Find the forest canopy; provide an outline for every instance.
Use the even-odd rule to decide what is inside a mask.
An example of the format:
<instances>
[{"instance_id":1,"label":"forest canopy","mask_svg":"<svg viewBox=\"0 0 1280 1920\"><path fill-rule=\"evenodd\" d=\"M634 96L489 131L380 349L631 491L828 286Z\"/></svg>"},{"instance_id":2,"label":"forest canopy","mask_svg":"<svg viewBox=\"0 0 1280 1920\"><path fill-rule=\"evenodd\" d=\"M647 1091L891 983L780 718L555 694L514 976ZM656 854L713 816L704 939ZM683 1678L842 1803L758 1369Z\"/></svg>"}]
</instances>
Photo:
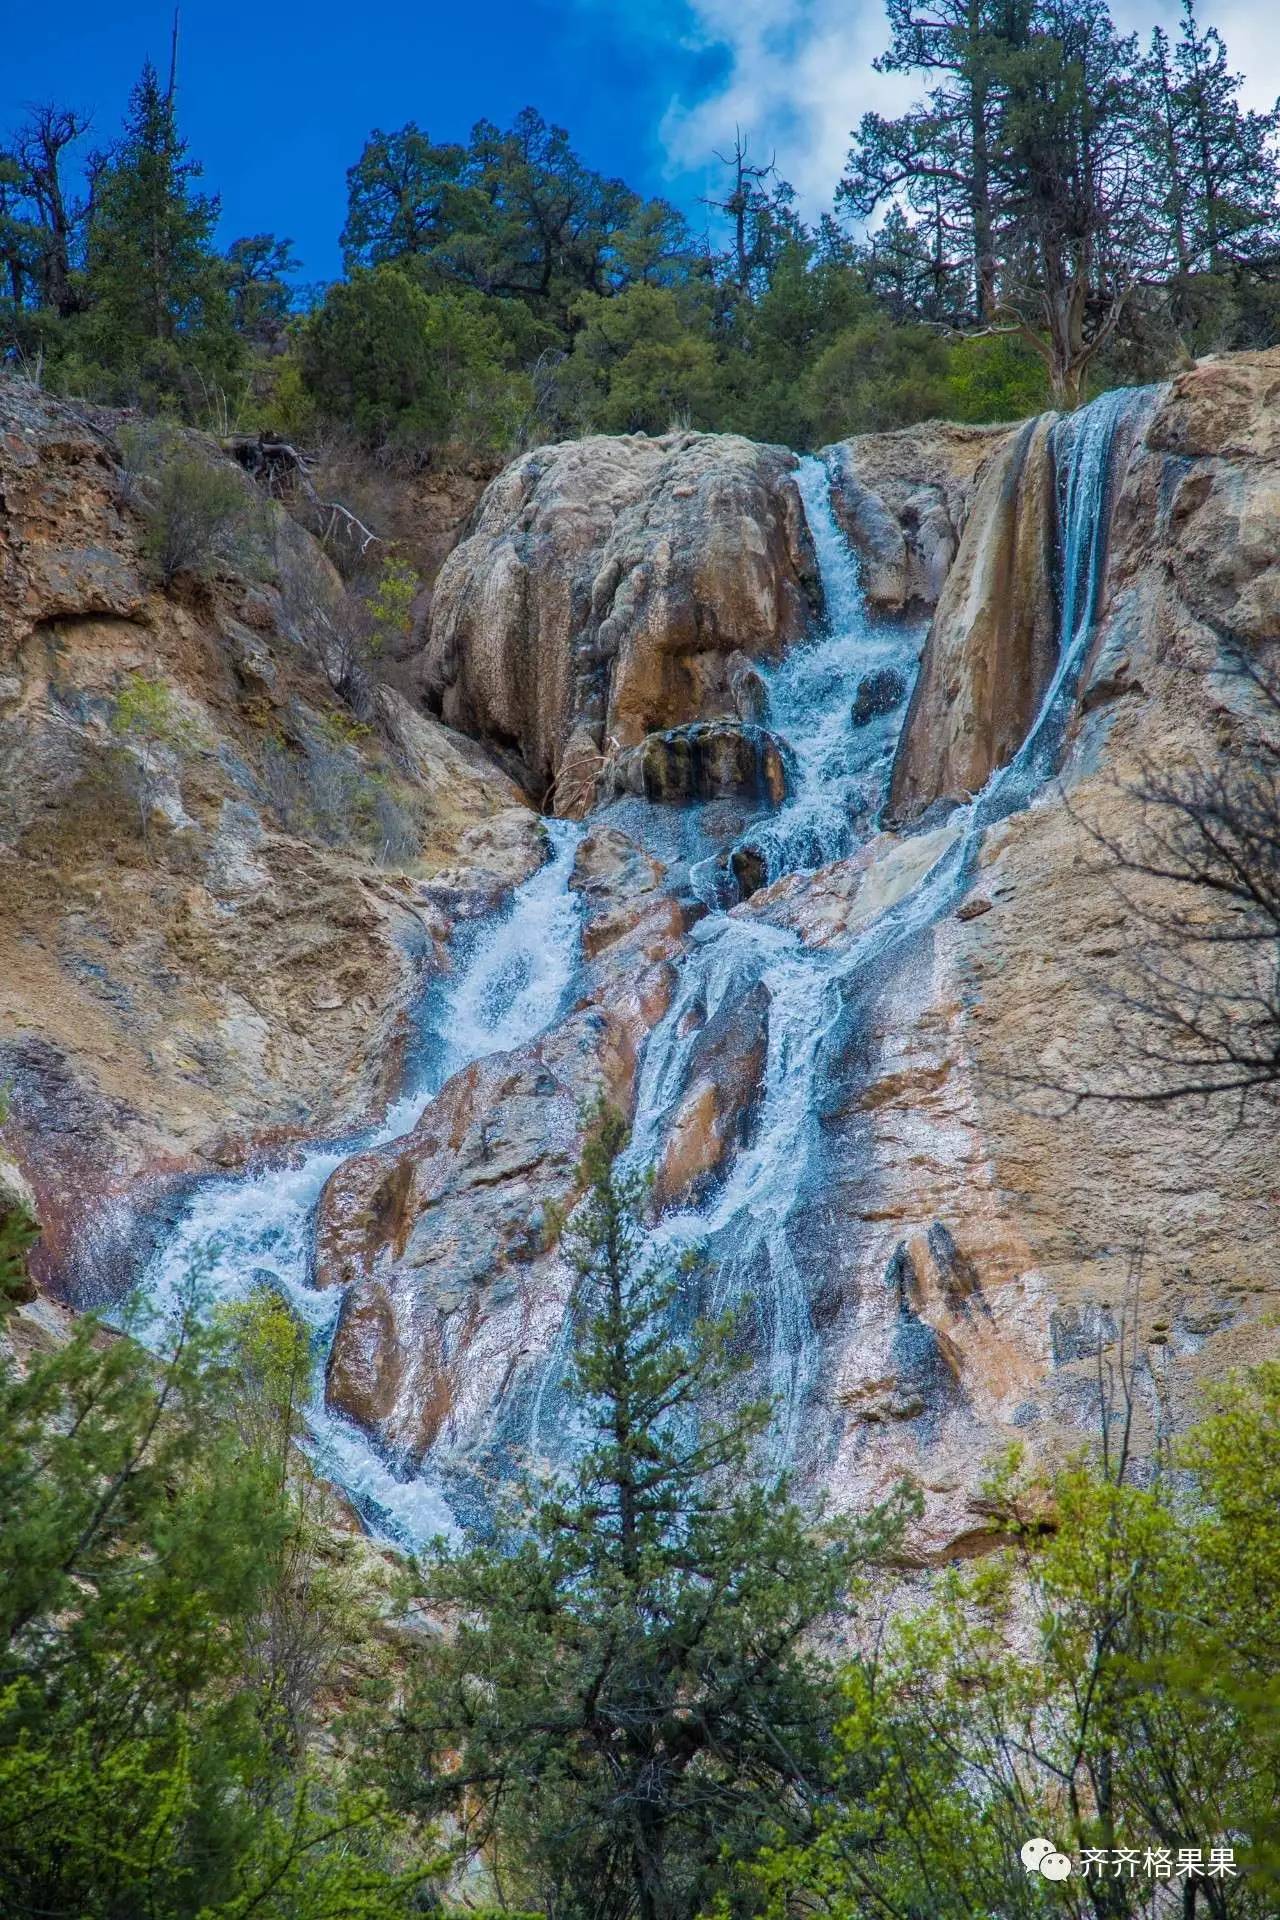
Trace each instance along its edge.
<instances>
[{"instance_id":1,"label":"forest canopy","mask_svg":"<svg viewBox=\"0 0 1280 1920\"><path fill-rule=\"evenodd\" d=\"M465 141L439 141L416 123L372 132L348 171L342 280L303 291L290 242L266 230L217 244L218 207L180 133L177 92L145 65L118 135L94 149L87 115L52 102L32 110L0 149L0 349L6 362L62 392L171 413L225 430L348 435L373 450L423 459L451 445L505 452L531 442L592 431L732 430L802 446L937 415L980 422L1078 402L1110 385L1161 377L1201 352L1269 344L1276 336L1280 247L1276 112L1248 111L1220 29L1184 0L1176 33L1156 28L1145 46L1117 29L1104 0L945 0L921 14L909 0L888 0L889 43L876 66L915 82L915 103L895 118L849 106L850 148L830 209L806 221L760 130L714 156L721 184L694 216L589 166L565 131L529 106L506 128L481 119Z\"/></svg>"}]
</instances>

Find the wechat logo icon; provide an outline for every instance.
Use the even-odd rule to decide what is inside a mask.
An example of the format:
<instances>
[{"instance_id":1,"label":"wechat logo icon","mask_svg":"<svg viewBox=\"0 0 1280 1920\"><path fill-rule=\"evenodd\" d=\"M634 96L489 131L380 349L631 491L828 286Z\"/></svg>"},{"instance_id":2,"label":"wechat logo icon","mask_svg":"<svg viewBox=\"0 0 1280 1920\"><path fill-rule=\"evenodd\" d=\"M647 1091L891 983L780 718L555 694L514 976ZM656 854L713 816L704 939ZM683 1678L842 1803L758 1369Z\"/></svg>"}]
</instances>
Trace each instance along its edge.
<instances>
[{"instance_id":1,"label":"wechat logo icon","mask_svg":"<svg viewBox=\"0 0 1280 1920\"><path fill-rule=\"evenodd\" d=\"M1027 1874L1036 1874L1053 1881L1063 1881L1070 1875L1072 1868L1069 1856L1058 1851L1050 1840L1035 1836L1022 1846L1020 1856Z\"/></svg>"}]
</instances>

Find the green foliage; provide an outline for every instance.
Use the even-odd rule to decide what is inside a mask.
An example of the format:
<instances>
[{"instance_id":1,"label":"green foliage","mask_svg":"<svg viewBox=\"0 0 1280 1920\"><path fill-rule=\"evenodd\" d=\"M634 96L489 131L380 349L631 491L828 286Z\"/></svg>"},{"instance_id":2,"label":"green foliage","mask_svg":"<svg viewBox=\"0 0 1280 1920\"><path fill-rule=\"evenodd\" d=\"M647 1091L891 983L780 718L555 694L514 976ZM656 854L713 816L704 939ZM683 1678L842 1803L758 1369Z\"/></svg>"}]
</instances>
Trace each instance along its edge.
<instances>
[{"instance_id":1,"label":"green foliage","mask_svg":"<svg viewBox=\"0 0 1280 1920\"><path fill-rule=\"evenodd\" d=\"M9 1306L30 1296L31 1284L27 1270L27 1257L39 1237L39 1228L24 1204L8 1192L0 1179L0 1322Z\"/></svg>"},{"instance_id":2,"label":"green foliage","mask_svg":"<svg viewBox=\"0 0 1280 1920\"><path fill-rule=\"evenodd\" d=\"M1043 359L1012 334L957 339L948 344L940 411L947 418L970 423L1017 421L1047 409L1051 402L1048 377Z\"/></svg>"},{"instance_id":3,"label":"green foliage","mask_svg":"<svg viewBox=\"0 0 1280 1920\"><path fill-rule=\"evenodd\" d=\"M705 427L714 418L717 375L715 352L709 339L692 330L673 290L641 283L611 298L584 294L573 309L578 326L572 357L561 371L561 400L568 413L586 427L607 432L665 432L672 424Z\"/></svg>"},{"instance_id":4,"label":"green foliage","mask_svg":"<svg viewBox=\"0 0 1280 1920\"><path fill-rule=\"evenodd\" d=\"M149 749L163 745L181 748L190 744L192 736L189 725L182 714L169 685L161 679L136 671L128 675L112 702L110 724L113 732Z\"/></svg>"},{"instance_id":5,"label":"green foliage","mask_svg":"<svg viewBox=\"0 0 1280 1920\"><path fill-rule=\"evenodd\" d=\"M381 566L365 602L370 629L370 647L375 654L381 654L409 637L412 630L414 601L422 586L421 578L410 565L389 556Z\"/></svg>"},{"instance_id":6,"label":"green foliage","mask_svg":"<svg viewBox=\"0 0 1280 1920\"><path fill-rule=\"evenodd\" d=\"M404 1828L395 1836L376 1790L354 1790L340 1747L317 1739L321 1689L346 1669L352 1648L372 1633L368 1606L352 1576L326 1563L332 1551L311 1509L315 1495L294 1450L307 1356L285 1311L267 1296L207 1327L186 1319L163 1359L82 1319L67 1343L0 1367L0 1769L0 1905L7 1915L74 1914L88 1920L248 1920L386 1920L412 1912L431 1865Z\"/></svg>"},{"instance_id":7,"label":"green foliage","mask_svg":"<svg viewBox=\"0 0 1280 1920\"><path fill-rule=\"evenodd\" d=\"M1174 49L1159 28L1144 58L1135 35L1121 36L1099 0L1042 0L1011 7L998 0L941 0L925 19L904 0L888 0L891 39L880 69L921 75L924 96L896 119L868 112L856 132L839 200L857 218L890 209L870 248L874 283L900 321L907 312L955 327L1014 328L1044 360L1057 405L1078 405L1099 361L1133 335L1166 333L1165 371L1200 302L1199 279L1229 276L1233 301L1272 278L1280 237L1276 138L1280 114L1246 112L1219 33L1199 27L1192 0L1183 0L1181 33Z\"/></svg>"},{"instance_id":8,"label":"green foliage","mask_svg":"<svg viewBox=\"0 0 1280 1920\"><path fill-rule=\"evenodd\" d=\"M132 95L123 135L96 190L86 245L87 311L81 331L85 355L118 372L117 388L122 398L138 393L181 393L184 367L224 379L234 371L238 357L225 271L212 242L219 204L192 188L199 169L189 159L177 129L172 99L161 89L154 67L147 63Z\"/></svg>"},{"instance_id":9,"label":"green foliage","mask_svg":"<svg viewBox=\"0 0 1280 1920\"><path fill-rule=\"evenodd\" d=\"M1272 1361L1219 1391L1217 1409L1190 1432L1169 1469L1144 1486L1131 1484L1124 1467L1073 1464L1046 1489L1023 1485L1013 1459L989 1491L1018 1544L972 1571L948 1574L929 1611L898 1630L881 1660L848 1670L840 1742L850 1774L814 1841L773 1850L759 1869L772 1916L813 1908L838 1920L869 1914L951 1920L1043 1913L1051 1899L1022 1869L1018 1848L1032 1834L1047 1833L1065 1850L1165 1847L1175 1863L1179 1849L1233 1845L1240 1879L1196 1879L1197 1911L1260 1920L1275 1913L1280 1887L1280 1704L1274 1651L1280 1626L1280 1367ZM1119 1918L1150 1913L1151 1878L1117 1878L1109 1871L1089 1910Z\"/></svg>"},{"instance_id":10,"label":"green foliage","mask_svg":"<svg viewBox=\"0 0 1280 1920\"><path fill-rule=\"evenodd\" d=\"M581 292L605 293L638 281L655 284L686 274L696 254L684 218L664 201L645 202L622 182L596 173L574 153L566 133L526 107L505 133L489 121L478 121L467 145L433 143L413 122L394 134L375 131L348 176L349 202L343 241L348 272L391 263L410 263L426 286L459 288L523 303L559 330L567 328L573 303Z\"/></svg>"},{"instance_id":11,"label":"green foliage","mask_svg":"<svg viewBox=\"0 0 1280 1920\"><path fill-rule=\"evenodd\" d=\"M235 333L259 346L273 346L281 340L293 301L288 277L297 271L299 263L292 251L292 243L267 232L233 240L226 253L227 287Z\"/></svg>"},{"instance_id":12,"label":"green foliage","mask_svg":"<svg viewBox=\"0 0 1280 1920\"><path fill-rule=\"evenodd\" d=\"M230 462L209 456L192 436L161 425L133 425L122 431L121 446L129 495L144 522L143 552L153 579L166 589L183 575L209 580L220 568L260 575L266 568L267 512L244 477Z\"/></svg>"},{"instance_id":13,"label":"green foliage","mask_svg":"<svg viewBox=\"0 0 1280 1920\"><path fill-rule=\"evenodd\" d=\"M424 1810L451 1808L469 1845L486 1845L501 1885L569 1920L635 1915L662 1920L695 1913L763 1838L805 1828L808 1786L822 1771L831 1696L823 1661L804 1636L846 1616L859 1569L895 1536L905 1502L893 1501L858 1525L829 1526L790 1503L784 1483L750 1478L768 1407L736 1400L733 1327L693 1316L697 1268L654 1261L646 1249L647 1179L624 1166L625 1125L604 1106L596 1110L579 1174L585 1191L562 1236L575 1276L575 1348L567 1388L582 1449L555 1477L523 1487L524 1507L498 1542L440 1552L423 1574L423 1599L445 1617L447 1633L422 1645L388 1753L399 1801Z\"/></svg>"},{"instance_id":14,"label":"green foliage","mask_svg":"<svg viewBox=\"0 0 1280 1920\"><path fill-rule=\"evenodd\" d=\"M476 294L429 293L401 266L378 266L330 289L321 307L306 321L301 340L301 375L316 406L328 416L344 419L371 444L425 445L455 436L483 442L509 438L527 394L507 371L508 340L489 303Z\"/></svg>"},{"instance_id":15,"label":"green foliage","mask_svg":"<svg viewBox=\"0 0 1280 1920\"><path fill-rule=\"evenodd\" d=\"M861 324L839 334L818 357L805 377L805 394L816 440L823 442L862 432L878 431L937 416L945 411L947 351L935 333L921 326L894 325L882 311L870 314Z\"/></svg>"}]
</instances>

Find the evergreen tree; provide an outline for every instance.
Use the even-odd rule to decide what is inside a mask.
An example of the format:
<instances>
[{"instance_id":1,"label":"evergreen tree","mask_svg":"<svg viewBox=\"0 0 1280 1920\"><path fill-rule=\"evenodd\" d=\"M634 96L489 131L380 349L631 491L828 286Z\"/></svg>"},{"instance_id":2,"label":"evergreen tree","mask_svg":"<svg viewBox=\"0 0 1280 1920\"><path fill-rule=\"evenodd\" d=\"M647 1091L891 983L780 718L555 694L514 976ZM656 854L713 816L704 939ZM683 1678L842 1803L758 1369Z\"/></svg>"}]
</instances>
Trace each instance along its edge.
<instances>
[{"instance_id":1,"label":"evergreen tree","mask_svg":"<svg viewBox=\"0 0 1280 1920\"><path fill-rule=\"evenodd\" d=\"M560 1920L671 1920L700 1913L718 1885L765 1836L803 1832L831 1733L828 1673L809 1636L846 1613L857 1569L893 1538L905 1505L901 1497L857 1525L823 1527L793 1504L779 1481L752 1482L748 1468L768 1415L765 1406L732 1405L732 1328L698 1321L684 1338L673 1332L697 1278L648 1256L643 1221L649 1182L624 1168L625 1125L602 1107L579 1171L586 1190L563 1241L577 1279L575 1352L568 1387L583 1443L572 1465L550 1483L526 1488L528 1509L506 1540L440 1554L424 1575L423 1598L446 1619L446 1632L423 1646L391 1744L399 1797L418 1809L452 1808L471 1847L486 1845L504 1887L544 1903Z\"/></svg>"},{"instance_id":2,"label":"evergreen tree","mask_svg":"<svg viewBox=\"0 0 1280 1920\"><path fill-rule=\"evenodd\" d=\"M1056 402L1073 408L1081 400L1088 371L1119 329L1136 288L1165 271L1166 257L1159 168L1152 166L1152 96L1134 38L1117 35L1103 0L951 0L940 18L916 18L905 1L892 9L894 41L882 64L893 70L918 70L930 76L924 100L895 121L865 116L840 190L844 205L861 217L902 194L929 256L939 289L963 275L975 291L976 319L985 326L1015 330L1045 361Z\"/></svg>"},{"instance_id":3,"label":"evergreen tree","mask_svg":"<svg viewBox=\"0 0 1280 1920\"><path fill-rule=\"evenodd\" d=\"M502 445L510 439L520 407L528 404L527 385L507 371L511 351L495 310L499 303L462 291L425 292L407 268L387 265L335 284L302 329L300 355L303 381L322 414L352 426L370 444L428 445L454 437Z\"/></svg>"},{"instance_id":4,"label":"evergreen tree","mask_svg":"<svg viewBox=\"0 0 1280 1920\"><path fill-rule=\"evenodd\" d=\"M779 175L775 161L766 164L751 161L746 142L738 132L732 152L715 156L729 172L725 198L707 203L728 219L732 241L721 262L723 273L742 300L756 298L771 285L774 271L789 250L806 239L795 205L795 189Z\"/></svg>"},{"instance_id":5,"label":"evergreen tree","mask_svg":"<svg viewBox=\"0 0 1280 1920\"><path fill-rule=\"evenodd\" d=\"M1026 1482L1013 1459L987 1490L1013 1545L940 1580L932 1605L891 1635L876 1663L848 1669L840 1741L852 1767L847 1788L833 1787L813 1841L777 1849L761 1868L771 1920L817 1911L833 1920L972 1920L975 1914L1022 1920L1056 1910L1103 1920L1147 1920L1154 1910L1213 1920L1273 1920L1280 1897L1280 1718L1275 1653L1280 1626L1280 1368L1273 1360L1213 1390L1214 1407L1140 1486L1125 1449L1133 1404L1105 1407L1110 1439L1101 1459L1075 1461L1046 1483ZM1069 1883L1053 1889L1023 1869L1020 1847L1042 1833L1075 1858ZM1178 1868L1184 1849L1197 1866ZM1215 1848L1231 1863L1213 1867Z\"/></svg>"},{"instance_id":6,"label":"evergreen tree","mask_svg":"<svg viewBox=\"0 0 1280 1920\"><path fill-rule=\"evenodd\" d=\"M235 330L240 336L256 345L273 346L283 337L293 298L288 278L297 272L300 264L292 251L292 243L267 232L238 238L227 249L228 288Z\"/></svg>"},{"instance_id":7,"label":"evergreen tree","mask_svg":"<svg viewBox=\"0 0 1280 1920\"><path fill-rule=\"evenodd\" d=\"M1173 60L1173 83L1168 111L1171 184L1185 224L1184 241L1189 262L1214 275L1232 267L1276 260L1280 239L1280 194L1275 147L1280 108L1266 114L1243 111L1238 98L1243 79L1230 70L1226 46L1216 27L1200 28L1192 0L1182 0L1182 21Z\"/></svg>"},{"instance_id":8,"label":"evergreen tree","mask_svg":"<svg viewBox=\"0 0 1280 1920\"><path fill-rule=\"evenodd\" d=\"M462 288L502 299L523 301L562 335L572 330L572 304L583 292L605 295L634 283L671 284L699 270L701 257L679 212L662 200L646 202L623 182L592 170L572 148L567 133L527 107L505 132L489 120L476 123L467 145L433 143L413 122L393 135L375 131L348 177L348 219L342 236L347 268L406 263L427 288Z\"/></svg>"},{"instance_id":9,"label":"evergreen tree","mask_svg":"<svg viewBox=\"0 0 1280 1920\"><path fill-rule=\"evenodd\" d=\"M173 97L163 90L149 61L132 93L124 134L99 184L88 235L88 292L92 307L89 332L93 348L104 365L146 370L176 380L183 361L211 373L230 371L237 359L225 267L212 244L218 201L195 191L193 184L199 173L178 133Z\"/></svg>"},{"instance_id":10,"label":"evergreen tree","mask_svg":"<svg viewBox=\"0 0 1280 1920\"><path fill-rule=\"evenodd\" d=\"M22 1259L33 1229L12 1209L0 1219L0 1909L9 1920L69 1915L96 1920L406 1920L433 1865L404 1827L394 1830L376 1789L353 1791L340 1741L317 1739L322 1691L359 1685L347 1664L371 1646L371 1613L355 1578L342 1570L296 1447L301 1384L310 1365L304 1337L278 1303L262 1297L212 1327L187 1319L163 1358L83 1317L63 1343L32 1322L13 1340Z\"/></svg>"},{"instance_id":11,"label":"evergreen tree","mask_svg":"<svg viewBox=\"0 0 1280 1920\"><path fill-rule=\"evenodd\" d=\"M77 275L91 197L76 198L66 180L66 156L89 129L86 115L48 103L31 110L6 149L0 153L0 261L4 261L12 304L44 308L64 320L78 311L84 296ZM97 165L90 162L89 173L91 182Z\"/></svg>"},{"instance_id":12,"label":"evergreen tree","mask_svg":"<svg viewBox=\"0 0 1280 1920\"><path fill-rule=\"evenodd\" d=\"M997 272L992 157L999 134L999 93L996 66L999 51L1021 43L1027 31L1026 8L1016 0L947 0L920 13L909 0L887 0L891 45L874 65L884 73L922 72L928 76L924 102L894 121L873 113L864 115L837 198L860 219L901 193L914 215L934 285L934 300L957 319L966 313L978 324L990 320L995 312Z\"/></svg>"}]
</instances>

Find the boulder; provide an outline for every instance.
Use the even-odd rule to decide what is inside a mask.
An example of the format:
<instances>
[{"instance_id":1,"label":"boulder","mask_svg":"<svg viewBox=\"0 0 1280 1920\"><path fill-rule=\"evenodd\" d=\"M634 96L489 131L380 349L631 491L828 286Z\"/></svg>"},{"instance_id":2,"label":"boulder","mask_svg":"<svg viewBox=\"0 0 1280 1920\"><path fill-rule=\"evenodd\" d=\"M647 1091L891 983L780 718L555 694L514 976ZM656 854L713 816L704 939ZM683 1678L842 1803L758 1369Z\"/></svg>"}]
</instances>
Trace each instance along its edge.
<instances>
[{"instance_id":1,"label":"boulder","mask_svg":"<svg viewBox=\"0 0 1280 1920\"><path fill-rule=\"evenodd\" d=\"M832 476L832 503L838 523L859 556L863 590L872 612L892 614L927 611L937 603L965 526L975 490L986 464L1009 438L1008 427L971 427L932 422L894 432L860 436L827 449L824 456Z\"/></svg>"},{"instance_id":2,"label":"boulder","mask_svg":"<svg viewBox=\"0 0 1280 1920\"><path fill-rule=\"evenodd\" d=\"M783 749L777 739L765 729L739 722L704 722L650 734L636 746L617 753L607 765L601 782L606 794L632 794L656 801L682 803L737 797L777 808L787 796L787 774Z\"/></svg>"},{"instance_id":3,"label":"boulder","mask_svg":"<svg viewBox=\"0 0 1280 1920\"><path fill-rule=\"evenodd\" d=\"M815 557L794 480L794 455L730 436L684 434L586 439L525 454L492 483L481 502L471 535L453 552L437 579L423 669L430 701L449 723L512 753L534 798L553 797L557 812L580 814L590 802L602 756L640 744L647 735L701 720L744 717L760 705L749 663L777 657L807 630L818 599Z\"/></svg>"},{"instance_id":4,"label":"boulder","mask_svg":"<svg viewBox=\"0 0 1280 1920\"><path fill-rule=\"evenodd\" d=\"M906 682L902 673L894 667L886 666L871 671L859 681L852 709L852 722L855 727L861 727L893 711L906 698Z\"/></svg>"}]
</instances>

